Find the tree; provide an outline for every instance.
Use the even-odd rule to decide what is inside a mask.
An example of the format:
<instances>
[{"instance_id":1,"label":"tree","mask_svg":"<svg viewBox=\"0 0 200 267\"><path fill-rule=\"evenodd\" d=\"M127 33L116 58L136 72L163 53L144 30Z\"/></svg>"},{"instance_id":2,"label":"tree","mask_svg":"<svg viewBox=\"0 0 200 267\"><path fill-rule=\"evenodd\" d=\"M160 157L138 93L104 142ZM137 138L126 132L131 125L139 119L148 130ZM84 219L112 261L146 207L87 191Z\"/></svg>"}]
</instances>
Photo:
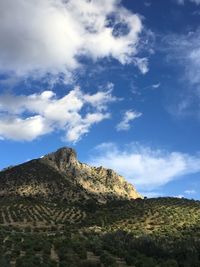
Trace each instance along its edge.
<instances>
[{"instance_id":1,"label":"tree","mask_svg":"<svg viewBox=\"0 0 200 267\"><path fill-rule=\"evenodd\" d=\"M160 265L162 266L160 267L178 267L179 266L176 260L172 259L171 259L169 260L168 260Z\"/></svg>"},{"instance_id":2,"label":"tree","mask_svg":"<svg viewBox=\"0 0 200 267\"><path fill-rule=\"evenodd\" d=\"M103 263L105 267L110 267L114 266L112 267L116 266L116 262L115 260L109 253L105 252L100 256L100 259L102 263Z\"/></svg>"},{"instance_id":3,"label":"tree","mask_svg":"<svg viewBox=\"0 0 200 267\"><path fill-rule=\"evenodd\" d=\"M86 211L93 213L95 213L97 209L97 202L93 199L88 199L86 202L85 207Z\"/></svg>"}]
</instances>

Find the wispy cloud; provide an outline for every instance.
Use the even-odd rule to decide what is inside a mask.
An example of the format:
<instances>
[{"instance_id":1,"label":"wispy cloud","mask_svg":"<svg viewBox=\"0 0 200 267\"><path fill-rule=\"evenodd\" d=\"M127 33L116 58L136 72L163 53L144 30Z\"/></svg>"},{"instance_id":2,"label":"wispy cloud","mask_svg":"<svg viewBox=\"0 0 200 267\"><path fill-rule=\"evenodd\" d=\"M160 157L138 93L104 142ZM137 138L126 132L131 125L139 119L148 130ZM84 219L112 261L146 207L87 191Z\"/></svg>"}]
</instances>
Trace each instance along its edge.
<instances>
[{"instance_id":1,"label":"wispy cloud","mask_svg":"<svg viewBox=\"0 0 200 267\"><path fill-rule=\"evenodd\" d=\"M81 57L87 57L95 61L105 58L113 58L117 60L122 64L136 64L143 74L148 71L146 58L138 58L138 52L140 48L140 39L143 28L142 22L140 16L131 12L122 5L119 0L98 0L94 1L80 0L70 0L66 1L60 0L38 0L32 1L14 0L2 0L0 4L0 34L1 38L0 47L0 71L18 75L19 76L28 75L32 74L36 78L50 73L53 76L62 73L64 79L69 79L72 71L81 67Z\"/></svg>"},{"instance_id":2,"label":"wispy cloud","mask_svg":"<svg viewBox=\"0 0 200 267\"><path fill-rule=\"evenodd\" d=\"M151 7L152 3L147 1L145 3L144 1L144 6L147 7Z\"/></svg>"},{"instance_id":3,"label":"wispy cloud","mask_svg":"<svg viewBox=\"0 0 200 267\"><path fill-rule=\"evenodd\" d=\"M134 60L135 65L138 67L142 74L146 74L149 70L148 63L148 59L146 58L141 58L135 57Z\"/></svg>"},{"instance_id":4,"label":"wispy cloud","mask_svg":"<svg viewBox=\"0 0 200 267\"><path fill-rule=\"evenodd\" d=\"M184 2L189 2L194 3L198 5L200 4L200 0L177 0L177 3L181 5L184 5L186 3Z\"/></svg>"},{"instance_id":5,"label":"wispy cloud","mask_svg":"<svg viewBox=\"0 0 200 267\"><path fill-rule=\"evenodd\" d=\"M64 140L71 142L76 142L85 134L89 132L91 126L104 120L109 118L111 114L107 110L108 104L117 100L112 94L112 89L110 89L110 83L105 91L100 91L94 94L88 94L83 92L80 88L76 87L67 94L62 97L58 98L53 91L46 91L39 93L28 95L22 95L18 96L10 95L0 95L0 137L19 141L20 140L31 141L38 137L54 131L60 131L64 132Z\"/></svg>"},{"instance_id":6,"label":"wispy cloud","mask_svg":"<svg viewBox=\"0 0 200 267\"><path fill-rule=\"evenodd\" d=\"M172 34L164 37L165 50L168 59L175 69L179 78L177 78L180 87L183 89L179 91L179 98L175 106L173 107L170 106L169 111L176 116L194 115L199 117L200 115L199 103L200 99L200 27L196 31L192 31L185 34Z\"/></svg>"},{"instance_id":7,"label":"wispy cloud","mask_svg":"<svg viewBox=\"0 0 200 267\"><path fill-rule=\"evenodd\" d=\"M191 195L196 194L196 190L192 189L187 189L189 190L185 190L184 193L188 195Z\"/></svg>"},{"instance_id":8,"label":"wispy cloud","mask_svg":"<svg viewBox=\"0 0 200 267\"><path fill-rule=\"evenodd\" d=\"M119 131L125 131L130 129L131 125L130 125L133 120L142 116L142 113L130 110L127 110L124 114L121 122L117 124L116 128L118 132Z\"/></svg>"},{"instance_id":9,"label":"wispy cloud","mask_svg":"<svg viewBox=\"0 0 200 267\"><path fill-rule=\"evenodd\" d=\"M159 88L161 84L159 83L155 84L154 83L151 87L154 89L155 89Z\"/></svg>"},{"instance_id":10,"label":"wispy cloud","mask_svg":"<svg viewBox=\"0 0 200 267\"><path fill-rule=\"evenodd\" d=\"M169 55L170 60L184 69L184 78L187 78L188 82L193 85L199 85L200 83L200 77L199 73L200 65L200 28L193 32L189 32L186 34L180 34L182 35L174 34L170 35L164 38L165 42L165 45L167 42Z\"/></svg>"},{"instance_id":11,"label":"wispy cloud","mask_svg":"<svg viewBox=\"0 0 200 267\"><path fill-rule=\"evenodd\" d=\"M104 143L96 147L95 152L89 162L91 164L95 166L99 166L101 165L115 170L126 177L129 181L136 185L139 190L147 192L155 192L159 187L164 185L176 179L184 176L189 174L200 173L200 155L192 155L186 154L179 152L169 152L161 150L157 150L137 144L128 144L127 147L122 148L112 143Z\"/></svg>"},{"instance_id":12,"label":"wispy cloud","mask_svg":"<svg viewBox=\"0 0 200 267\"><path fill-rule=\"evenodd\" d=\"M159 83L155 83L148 86L144 87L144 89L156 89L160 88L161 84L162 83L157 82Z\"/></svg>"}]
</instances>

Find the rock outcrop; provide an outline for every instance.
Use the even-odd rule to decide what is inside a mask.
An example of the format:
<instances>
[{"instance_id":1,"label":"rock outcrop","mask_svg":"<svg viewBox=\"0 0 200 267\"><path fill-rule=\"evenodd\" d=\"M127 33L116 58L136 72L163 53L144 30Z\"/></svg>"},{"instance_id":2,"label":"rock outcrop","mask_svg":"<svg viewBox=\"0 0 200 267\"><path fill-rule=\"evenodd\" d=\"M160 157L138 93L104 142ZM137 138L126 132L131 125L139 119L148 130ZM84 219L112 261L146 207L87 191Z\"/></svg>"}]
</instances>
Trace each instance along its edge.
<instances>
[{"instance_id":1,"label":"rock outcrop","mask_svg":"<svg viewBox=\"0 0 200 267\"><path fill-rule=\"evenodd\" d=\"M39 159L36 159L0 172L0 196L13 196L13 195L48 198L53 199L51 198L70 201L78 201L91 198L94 198L100 202L104 202L109 199L117 198L126 199L130 199L143 198L136 190L133 185L129 184L124 178L112 170L101 167L92 167L77 160L77 154L72 148L64 147Z\"/></svg>"}]
</instances>

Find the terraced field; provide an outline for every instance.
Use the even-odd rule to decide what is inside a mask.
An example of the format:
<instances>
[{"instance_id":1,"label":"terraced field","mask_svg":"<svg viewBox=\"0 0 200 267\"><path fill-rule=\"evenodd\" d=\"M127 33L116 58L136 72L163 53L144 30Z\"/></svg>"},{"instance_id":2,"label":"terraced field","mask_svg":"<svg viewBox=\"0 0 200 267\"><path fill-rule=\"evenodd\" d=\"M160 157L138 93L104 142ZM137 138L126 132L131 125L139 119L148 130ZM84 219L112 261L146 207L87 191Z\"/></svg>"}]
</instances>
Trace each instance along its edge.
<instances>
[{"instance_id":1,"label":"terraced field","mask_svg":"<svg viewBox=\"0 0 200 267\"><path fill-rule=\"evenodd\" d=\"M192 200L189 201L185 199L167 198L158 198L156 199L140 200L120 202L113 202L103 210L98 211L100 216L95 215L96 224L102 225L102 218L104 218L103 223L106 231L113 231L119 229L125 230L140 234L142 233L147 234L158 233L162 234L167 234L169 232L174 234L181 231L187 231L187 229L196 227L200 229L200 202ZM101 218L101 221L97 222L96 218Z\"/></svg>"},{"instance_id":2,"label":"terraced field","mask_svg":"<svg viewBox=\"0 0 200 267\"><path fill-rule=\"evenodd\" d=\"M44 226L49 227L53 225L77 224L81 223L85 219L86 215L84 211L81 211L78 207L62 206L55 203L37 203L29 201L24 201L20 202L20 201L14 204L12 202L8 202L2 201L0 207L0 225L3 226L9 226L7 225L14 226L23 227L27 226L38 227Z\"/></svg>"},{"instance_id":3,"label":"terraced field","mask_svg":"<svg viewBox=\"0 0 200 267\"><path fill-rule=\"evenodd\" d=\"M0 199L0 267L81 267L124 267L128 266L137 267L200 267L200 202L191 200L170 198L164 198L127 201L111 201L106 204L101 204L91 201L87 203L78 203L72 206L68 204L31 200L21 198L16 200Z\"/></svg>"}]
</instances>

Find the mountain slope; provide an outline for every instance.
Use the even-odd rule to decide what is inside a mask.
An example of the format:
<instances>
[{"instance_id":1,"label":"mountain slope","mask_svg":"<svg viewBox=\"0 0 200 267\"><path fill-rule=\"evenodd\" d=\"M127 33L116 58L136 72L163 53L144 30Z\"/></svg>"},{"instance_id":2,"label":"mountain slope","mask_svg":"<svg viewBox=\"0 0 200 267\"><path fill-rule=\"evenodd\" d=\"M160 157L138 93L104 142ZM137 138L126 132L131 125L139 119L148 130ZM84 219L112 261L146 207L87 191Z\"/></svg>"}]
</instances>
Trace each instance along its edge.
<instances>
[{"instance_id":1,"label":"mountain slope","mask_svg":"<svg viewBox=\"0 0 200 267\"><path fill-rule=\"evenodd\" d=\"M89 166L85 164L81 163L77 160L76 152L70 148L64 147L39 159L36 159L0 172L0 196L26 196L40 198L63 200L67 200L69 202L80 201L87 199L94 198L100 202L104 202L109 199L115 198L130 199L141 198L141 196L132 185L126 182L124 178L116 173L112 170L101 167L98 168Z\"/></svg>"}]
</instances>

